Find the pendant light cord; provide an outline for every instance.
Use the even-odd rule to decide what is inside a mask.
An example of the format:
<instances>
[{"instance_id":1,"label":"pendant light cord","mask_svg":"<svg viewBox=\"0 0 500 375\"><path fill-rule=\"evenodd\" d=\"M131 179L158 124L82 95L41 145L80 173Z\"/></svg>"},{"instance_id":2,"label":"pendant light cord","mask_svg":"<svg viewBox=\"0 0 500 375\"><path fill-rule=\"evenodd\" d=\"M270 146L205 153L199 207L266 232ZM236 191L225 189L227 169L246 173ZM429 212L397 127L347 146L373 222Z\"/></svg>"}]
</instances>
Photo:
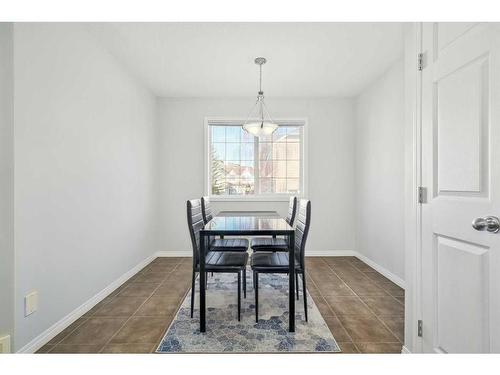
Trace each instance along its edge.
<instances>
[{"instance_id":1,"label":"pendant light cord","mask_svg":"<svg viewBox=\"0 0 500 375\"><path fill-rule=\"evenodd\" d=\"M264 120L263 98L262 85L262 64L259 65L260 70L259 81L259 102L260 110L261 124L261 128L263 128Z\"/></svg>"},{"instance_id":2,"label":"pendant light cord","mask_svg":"<svg viewBox=\"0 0 500 375\"><path fill-rule=\"evenodd\" d=\"M259 87L259 93L263 92L262 91L262 63L260 66L260 72Z\"/></svg>"}]
</instances>

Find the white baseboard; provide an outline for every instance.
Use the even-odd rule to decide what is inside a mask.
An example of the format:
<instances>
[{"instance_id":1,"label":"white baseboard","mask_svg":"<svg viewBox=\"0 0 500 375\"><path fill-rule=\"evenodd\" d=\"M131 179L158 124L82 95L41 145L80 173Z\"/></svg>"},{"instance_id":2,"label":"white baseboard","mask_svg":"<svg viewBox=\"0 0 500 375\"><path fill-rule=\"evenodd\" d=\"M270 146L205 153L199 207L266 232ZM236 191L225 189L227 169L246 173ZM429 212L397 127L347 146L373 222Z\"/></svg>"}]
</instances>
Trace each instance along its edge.
<instances>
[{"instance_id":1,"label":"white baseboard","mask_svg":"<svg viewBox=\"0 0 500 375\"><path fill-rule=\"evenodd\" d=\"M377 263L368 258L362 254L358 252L357 251L355 257L357 257L365 263L376 270L378 272L402 288L405 289L406 285L405 286L405 281L398 276L389 271Z\"/></svg>"},{"instance_id":2,"label":"white baseboard","mask_svg":"<svg viewBox=\"0 0 500 375\"><path fill-rule=\"evenodd\" d=\"M401 353L404 354L411 354L411 352L404 344L402 347Z\"/></svg>"},{"instance_id":3,"label":"white baseboard","mask_svg":"<svg viewBox=\"0 0 500 375\"><path fill-rule=\"evenodd\" d=\"M354 256L358 258L399 286L405 290L405 283L402 279L378 264L357 251L353 250L307 250L306 256L317 257L326 257L328 256L332 257L339 256ZM159 251L155 253L156 257L192 257L192 251L187 250L185 251Z\"/></svg>"},{"instance_id":4,"label":"white baseboard","mask_svg":"<svg viewBox=\"0 0 500 375\"><path fill-rule=\"evenodd\" d=\"M91 309L157 257L188 257L192 255L192 251L159 251L147 258L125 273L97 294L47 329L16 352L20 353L34 353L84 314ZM363 255L353 250L338 250L336 251L309 251L307 256L355 256L398 285L403 288L405 287L404 281L400 278ZM404 345L401 353L411 353Z\"/></svg>"},{"instance_id":5,"label":"white baseboard","mask_svg":"<svg viewBox=\"0 0 500 375\"><path fill-rule=\"evenodd\" d=\"M57 322L43 332L17 351L17 353L34 353L47 343L53 338L109 295L153 260L154 260L156 256L152 255L141 262L121 276L101 291L77 308Z\"/></svg>"}]
</instances>

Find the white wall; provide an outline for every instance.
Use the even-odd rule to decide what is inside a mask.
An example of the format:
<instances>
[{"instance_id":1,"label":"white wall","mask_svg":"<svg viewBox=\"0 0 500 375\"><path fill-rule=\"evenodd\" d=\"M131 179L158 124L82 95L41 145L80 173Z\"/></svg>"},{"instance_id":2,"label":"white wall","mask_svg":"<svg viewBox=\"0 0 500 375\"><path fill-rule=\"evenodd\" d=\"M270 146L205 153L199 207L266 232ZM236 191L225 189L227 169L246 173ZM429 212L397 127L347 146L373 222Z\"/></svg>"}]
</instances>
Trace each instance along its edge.
<instances>
[{"instance_id":1,"label":"white wall","mask_svg":"<svg viewBox=\"0 0 500 375\"><path fill-rule=\"evenodd\" d=\"M14 328L14 260L13 227L13 216L14 173L13 166L14 161L13 146L13 25L9 23L0 23L0 336L7 334L12 335Z\"/></svg>"},{"instance_id":2,"label":"white wall","mask_svg":"<svg viewBox=\"0 0 500 375\"><path fill-rule=\"evenodd\" d=\"M155 238L157 181L156 154L155 98L131 78L104 49L102 49L79 24L18 24L14 28L15 185L16 301L16 349L21 347L157 250ZM23 297L32 290L39 291L39 310L28 317L23 317Z\"/></svg>"},{"instance_id":3,"label":"white wall","mask_svg":"<svg viewBox=\"0 0 500 375\"><path fill-rule=\"evenodd\" d=\"M309 177L308 196L312 201L312 221L307 248L308 252L328 252L333 255L336 250L354 250L355 243L354 234L355 213L354 206L354 174L353 150L354 146L353 101L348 99L267 99L267 104L274 118L298 117L308 117L308 154L306 159ZM161 205L162 218L161 225L161 250L173 252L192 252L186 221L186 200L201 197L204 189L204 117L215 117L238 118L245 117L254 102L254 98L247 99L163 99L159 101L158 114L161 136L161 158L162 162ZM219 202L214 204L216 210L225 209L244 209L249 206L253 209L264 209L275 208L284 215L286 212L287 202L239 202L225 203Z\"/></svg>"},{"instance_id":4,"label":"white wall","mask_svg":"<svg viewBox=\"0 0 500 375\"><path fill-rule=\"evenodd\" d=\"M404 280L404 176L404 71L402 61L398 61L393 67L367 88L356 100L356 174L357 230L357 251L395 275Z\"/></svg>"}]
</instances>

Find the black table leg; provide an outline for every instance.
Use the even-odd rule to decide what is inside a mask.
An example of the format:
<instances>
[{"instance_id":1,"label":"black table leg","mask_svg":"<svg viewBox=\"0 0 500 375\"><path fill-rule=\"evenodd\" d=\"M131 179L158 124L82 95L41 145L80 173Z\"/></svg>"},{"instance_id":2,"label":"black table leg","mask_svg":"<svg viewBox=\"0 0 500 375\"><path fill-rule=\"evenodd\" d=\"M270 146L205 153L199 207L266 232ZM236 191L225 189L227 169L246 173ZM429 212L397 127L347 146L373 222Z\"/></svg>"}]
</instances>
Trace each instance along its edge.
<instances>
[{"instance_id":1,"label":"black table leg","mask_svg":"<svg viewBox=\"0 0 500 375\"><path fill-rule=\"evenodd\" d=\"M295 271L295 257L294 253L295 249L295 244L294 231L289 236L289 332L295 332Z\"/></svg>"},{"instance_id":2,"label":"black table leg","mask_svg":"<svg viewBox=\"0 0 500 375\"><path fill-rule=\"evenodd\" d=\"M199 279L200 281L200 332L206 332L206 294L205 263L205 237L203 233L204 232L200 232L200 257L199 261L200 275Z\"/></svg>"}]
</instances>

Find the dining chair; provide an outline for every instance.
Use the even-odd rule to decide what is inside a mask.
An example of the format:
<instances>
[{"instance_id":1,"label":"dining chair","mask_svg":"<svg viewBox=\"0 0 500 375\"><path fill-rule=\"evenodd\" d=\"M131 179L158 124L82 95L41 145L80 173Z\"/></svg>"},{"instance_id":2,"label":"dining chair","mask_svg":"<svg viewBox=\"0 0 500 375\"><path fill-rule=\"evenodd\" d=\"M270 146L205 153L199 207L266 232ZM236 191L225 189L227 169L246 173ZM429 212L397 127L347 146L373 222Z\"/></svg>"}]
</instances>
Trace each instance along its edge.
<instances>
[{"instance_id":1,"label":"dining chair","mask_svg":"<svg viewBox=\"0 0 500 375\"><path fill-rule=\"evenodd\" d=\"M307 297L305 267L305 247L310 225L311 215L311 201L302 198L299 205L298 216L295 232L295 266L296 286L297 300L298 298L298 274L302 275L303 294L305 317L305 321L308 322L307 301ZM273 273L288 274L289 270L289 258L288 253L277 251L269 251L265 252L261 251L252 254L251 261L251 266L253 273L255 293L255 308L256 322L258 322L258 279L259 273Z\"/></svg>"},{"instance_id":2,"label":"dining chair","mask_svg":"<svg viewBox=\"0 0 500 375\"><path fill-rule=\"evenodd\" d=\"M287 251L288 247L287 239L274 236L272 237L256 237L251 240L250 245L253 251ZM297 197L290 197L289 203L288 214L285 220L286 220L289 225L293 226L296 214L297 206Z\"/></svg>"},{"instance_id":3,"label":"dining chair","mask_svg":"<svg viewBox=\"0 0 500 375\"><path fill-rule=\"evenodd\" d=\"M210 237L210 250L219 251L242 251L246 252L248 248L249 244L248 239L244 238L232 238L226 239L222 236L219 238ZM213 212L210 203L210 198L205 196L201 198L201 203L203 220L206 225L213 217Z\"/></svg>"},{"instance_id":4,"label":"dining chair","mask_svg":"<svg viewBox=\"0 0 500 375\"><path fill-rule=\"evenodd\" d=\"M238 321L240 321L241 309L241 278L246 279L246 267L248 259L248 252L220 251L216 251L208 250L205 256L205 272L220 273L237 273L238 289ZM192 244L193 252L192 282L191 295L191 319L193 316L194 306L195 284L196 274L200 272L200 231L205 225L203 220L200 199L187 200L187 220ZM246 284L244 281L244 294L246 297Z\"/></svg>"}]
</instances>

